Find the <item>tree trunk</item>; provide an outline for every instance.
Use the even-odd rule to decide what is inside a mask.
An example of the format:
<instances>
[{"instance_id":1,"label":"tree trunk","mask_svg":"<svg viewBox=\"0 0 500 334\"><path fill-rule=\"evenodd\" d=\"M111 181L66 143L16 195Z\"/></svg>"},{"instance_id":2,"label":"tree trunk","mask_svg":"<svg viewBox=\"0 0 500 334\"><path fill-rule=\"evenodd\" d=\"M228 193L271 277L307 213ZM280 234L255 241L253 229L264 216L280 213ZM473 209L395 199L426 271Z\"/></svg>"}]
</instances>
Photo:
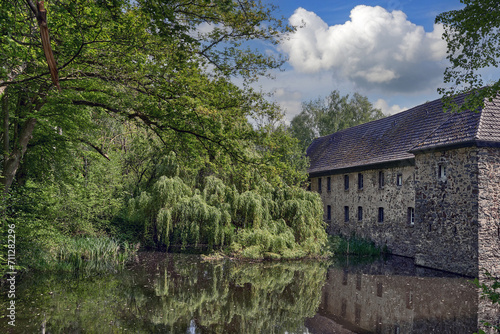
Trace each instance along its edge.
<instances>
[{"instance_id":1,"label":"tree trunk","mask_svg":"<svg viewBox=\"0 0 500 334\"><path fill-rule=\"evenodd\" d=\"M32 137L32 134L37 121L35 118L29 118L25 123L21 130L19 137L19 144L15 146L10 155L6 157L5 166L3 173L2 183L4 188L3 190L5 195L9 190L9 189L12 184L20 164L22 158L26 151L29 141Z\"/></svg>"}]
</instances>

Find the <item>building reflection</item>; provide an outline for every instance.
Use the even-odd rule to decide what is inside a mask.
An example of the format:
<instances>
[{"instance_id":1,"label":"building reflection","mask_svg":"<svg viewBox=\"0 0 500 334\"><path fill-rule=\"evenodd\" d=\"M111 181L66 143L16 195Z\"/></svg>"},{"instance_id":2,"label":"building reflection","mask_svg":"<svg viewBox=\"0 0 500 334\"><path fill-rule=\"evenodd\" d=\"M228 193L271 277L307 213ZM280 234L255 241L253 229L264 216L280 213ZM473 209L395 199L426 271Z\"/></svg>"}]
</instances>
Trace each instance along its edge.
<instances>
[{"instance_id":1,"label":"building reflection","mask_svg":"<svg viewBox=\"0 0 500 334\"><path fill-rule=\"evenodd\" d=\"M307 326L312 333L389 333L393 334L404 333L472 333L477 331L478 319L478 292L470 279L442 272L414 266L411 260L399 257L392 257L388 260L364 265L338 265L329 269L318 314L307 322Z\"/></svg>"}]
</instances>

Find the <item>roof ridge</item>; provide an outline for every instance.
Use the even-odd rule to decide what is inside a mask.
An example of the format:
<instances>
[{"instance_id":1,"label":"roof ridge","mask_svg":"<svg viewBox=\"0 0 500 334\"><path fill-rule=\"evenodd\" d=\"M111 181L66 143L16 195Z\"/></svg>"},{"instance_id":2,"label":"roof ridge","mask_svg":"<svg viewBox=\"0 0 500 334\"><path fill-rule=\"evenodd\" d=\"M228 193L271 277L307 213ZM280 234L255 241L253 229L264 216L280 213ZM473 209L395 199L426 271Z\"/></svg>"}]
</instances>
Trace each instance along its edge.
<instances>
[{"instance_id":1,"label":"roof ridge","mask_svg":"<svg viewBox=\"0 0 500 334\"><path fill-rule=\"evenodd\" d=\"M481 107L479 111L481 114L478 126L477 132L475 136L475 140L479 141L482 140L482 135L485 130L486 126L487 118L489 115L494 113L493 108L498 107L497 102L500 102L500 97L496 97L489 101L486 97L484 100L484 104L482 108ZM493 116L492 114L490 117Z\"/></svg>"},{"instance_id":2,"label":"roof ridge","mask_svg":"<svg viewBox=\"0 0 500 334\"><path fill-rule=\"evenodd\" d=\"M482 108L478 111L480 114L478 125L476 132L474 136L474 140L476 140L476 141L480 139L480 136L481 130L484 124L485 114L484 112L483 112L485 108ZM486 105L485 106L486 108Z\"/></svg>"},{"instance_id":3,"label":"roof ridge","mask_svg":"<svg viewBox=\"0 0 500 334\"><path fill-rule=\"evenodd\" d=\"M453 115L451 113L447 113L448 115L447 119L443 122L439 123L428 135L419 142L414 145L409 151L413 151L415 149L423 143L429 138L433 136L443 125L444 124L451 119Z\"/></svg>"}]
</instances>

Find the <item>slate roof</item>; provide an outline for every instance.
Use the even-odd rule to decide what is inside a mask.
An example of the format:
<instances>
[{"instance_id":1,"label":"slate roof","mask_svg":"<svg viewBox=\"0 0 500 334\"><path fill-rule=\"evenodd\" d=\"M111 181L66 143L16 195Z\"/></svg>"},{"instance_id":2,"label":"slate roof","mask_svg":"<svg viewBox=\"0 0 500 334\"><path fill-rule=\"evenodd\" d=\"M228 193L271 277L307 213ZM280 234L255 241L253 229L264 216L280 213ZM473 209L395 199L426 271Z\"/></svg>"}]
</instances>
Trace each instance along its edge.
<instances>
[{"instance_id":1,"label":"slate roof","mask_svg":"<svg viewBox=\"0 0 500 334\"><path fill-rule=\"evenodd\" d=\"M486 104L484 109L477 112L468 111L460 113L443 112L442 101L438 99L385 118L360 125L315 139L306 151L310 159L310 166L308 170L311 175L325 173L348 168L367 167L371 165L400 161L414 158L414 153L421 150L429 150L452 146L469 145L483 143L500 143L500 98ZM459 105L463 102L466 95L458 95L455 100Z\"/></svg>"}]
</instances>

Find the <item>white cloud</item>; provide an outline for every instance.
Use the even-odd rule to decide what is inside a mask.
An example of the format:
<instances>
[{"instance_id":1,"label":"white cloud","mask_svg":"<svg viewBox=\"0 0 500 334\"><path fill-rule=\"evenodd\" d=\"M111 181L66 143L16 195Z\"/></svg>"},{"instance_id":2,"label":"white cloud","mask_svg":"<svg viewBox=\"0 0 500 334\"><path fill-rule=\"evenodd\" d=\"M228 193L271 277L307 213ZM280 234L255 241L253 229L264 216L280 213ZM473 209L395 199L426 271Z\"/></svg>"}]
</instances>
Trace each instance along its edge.
<instances>
[{"instance_id":1,"label":"white cloud","mask_svg":"<svg viewBox=\"0 0 500 334\"><path fill-rule=\"evenodd\" d=\"M389 106L389 104L383 99L379 99L372 105L376 108L380 109L384 114L388 115L392 115L408 109L407 107L400 107L399 105L395 105Z\"/></svg>"},{"instance_id":2,"label":"white cloud","mask_svg":"<svg viewBox=\"0 0 500 334\"><path fill-rule=\"evenodd\" d=\"M299 7L288 21L298 27L296 32L288 37L281 45L282 50L288 54L290 64L298 71L304 73L315 73L327 71L339 78L343 78L362 89L389 92L415 92L435 87L442 77L446 48L446 44L441 38L443 30L442 25L434 25L433 32L425 32L424 28L409 21L402 11L396 10L389 12L383 8L360 5L351 10L350 20L340 25L329 26L316 14Z\"/></svg>"}]
</instances>

